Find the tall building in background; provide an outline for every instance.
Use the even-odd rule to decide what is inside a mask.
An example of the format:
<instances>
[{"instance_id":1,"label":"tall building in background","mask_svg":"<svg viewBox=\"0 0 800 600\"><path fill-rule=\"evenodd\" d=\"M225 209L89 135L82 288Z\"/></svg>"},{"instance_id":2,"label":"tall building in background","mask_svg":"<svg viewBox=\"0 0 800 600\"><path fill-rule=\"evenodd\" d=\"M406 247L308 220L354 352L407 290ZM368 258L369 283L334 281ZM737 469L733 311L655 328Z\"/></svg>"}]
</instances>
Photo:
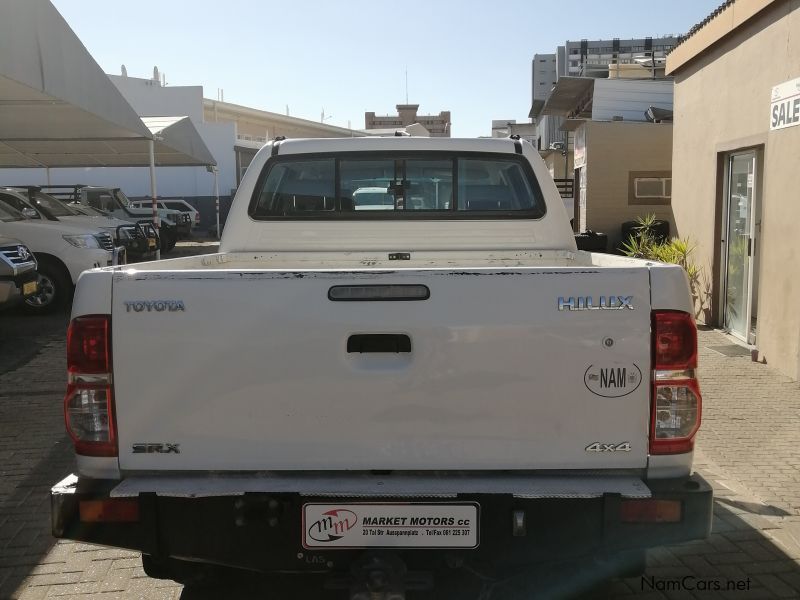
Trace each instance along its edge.
<instances>
[{"instance_id":1,"label":"tall building in background","mask_svg":"<svg viewBox=\"0 0 800 600\"><path fill-rule=\"evenodd\" d=\"M558 76L557 65L557 58L556 54L535 54L532 63L532 106L538 106L540 110L541 107L548 98L553 87L556 84Z\"/></svg>"},{"instance_id":2,"label":"tall building in background","mask_svg":"<svg viewBox=\"0 0 800 600\"><path fill-rule=\"evenodd\" d=\"M659 78L664 76L665 55L679 42L681 36L669 35L656 38L649 37L630 39L592 40L566 41L564 45L557 48L555 54L535 54L532 63L532 99L529 117L536 122L539 148L544 151L557 143L569 147L568 133L561 130L563 123L563 117L541 114L541 110L549 97L553 87L560 77L629 78Z\"/></svg>"},{"instance_id":3,"label":"tall building in background","mask_svg":"<svg viewBox=\"0 0 800 600\"><path fill-rule=\"evenodd\" d=\"M365 112L365 130L403 128L416 123L422 124L432 137L450 137L451 119L451 111L443 111L436 115L418 115L419 104L396 104L398 115L377 115L373 112Z\"/></svg>"},{"instance_id":4,"label":"tall building in background","mask_svg":"<svg viewBox=\"0 0 800 600\"><path fill-rule=\"evenodd\" d=\"M669 35L657 38L650 37L631 39L593 40L567 41L564 46L558 49L557 71L559 76L607 77L611 65L640 64L647 66L653 61L663 67L666 55L678 43L680 36Z\"/></svg>"}]
</instances>

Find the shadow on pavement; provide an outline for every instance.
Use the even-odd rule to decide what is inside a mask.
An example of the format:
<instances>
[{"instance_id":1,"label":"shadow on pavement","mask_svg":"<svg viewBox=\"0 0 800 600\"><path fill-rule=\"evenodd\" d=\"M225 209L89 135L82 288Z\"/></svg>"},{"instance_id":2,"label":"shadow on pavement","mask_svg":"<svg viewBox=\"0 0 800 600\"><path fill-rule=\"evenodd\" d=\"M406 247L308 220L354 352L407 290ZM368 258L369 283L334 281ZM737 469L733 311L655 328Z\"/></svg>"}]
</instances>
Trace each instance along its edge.
<instances>
[{"instance_id":1,"label":"shadow on pavement","mask_svg":"<svg viewBox=\"0 0 800 600\"><path fill-rule=\"evenodd\" d=\"M24 464L10 470L16 475L23 468L28 474L20 478L4 476L7 470L3 467L2 501L0 505L0 522L4 537L0 539L0 566L12 569L10 574L0 584L0 598L11 597L26 577L42 563L56 542L50 532L50 514L49 491L52 485L74 470L74 460L72 452L72 445L66 435L62 433L61 437L52 437L48 444L48 448L31 469ZM7 411L0 409L4 429L9 424ZM9 399L0 395L0 403L4 403ZM19 419L13 425L23 427ZM10 495L4 494L10 486Z\"/></svg>"},{"instance_id":2,"label":"shadow on pavement","mask_svg":"<svg viewBox=\"0 0 800 600\"><path fill-rule=\"evenodd\" d=\"M64 430L61 402L65 383L64 368L59 363L50 369L50 355L57 356L60 361L63 354L64 336L68 317L66 313L38 316L32 316L19 312L3 311L0 315L0 598L10 597L25 578L42 563L55 542L50 533L49 488L73 469L74 461L72 449ZM40 358L43 351L48 354Z\"/></svg>"},{"instance_id":3,"label":"shadow on pavement","mask_svg":"<svg viewBox=\"0 0 800 600\"><path fill-rule=\"evenodd\" d=\"M749 502L732 500L727 498L716 498L717 503L734 511L742 512L756 515L779 516L791 516L791 513L773 505L762 504L755 502Z\"/></svg>"},{"instance_id":4,"label":"shadow on pavement","mask_svg":"<svg viewBox=\"0 0 800 600\"><path fill-rule=\"evenodd\" d=\"M13 309L0 311L0 375L13 370L26 364L39 352L44 345L55 339L64 338L69 320L69 307L50 314L44 315L30 315L17 308Z\"/></svg>"},{"instance_id":5,"label":"shadow on pavement","mask_svg":"<svg viewBox=\"0 0 800 600\"><path fill-rule=\"evenodd\" d=\"M800 548L784 548L770 536L788 525L780 518L791 515L780 508L716 497L712 533L709 538L680 545L658 548L648 553L648 566L645 575L616 582L610 597L630 597L625 594L645 595L649 598L697 597L702 598L800 598Z\"/></svg>"}]
</instances>

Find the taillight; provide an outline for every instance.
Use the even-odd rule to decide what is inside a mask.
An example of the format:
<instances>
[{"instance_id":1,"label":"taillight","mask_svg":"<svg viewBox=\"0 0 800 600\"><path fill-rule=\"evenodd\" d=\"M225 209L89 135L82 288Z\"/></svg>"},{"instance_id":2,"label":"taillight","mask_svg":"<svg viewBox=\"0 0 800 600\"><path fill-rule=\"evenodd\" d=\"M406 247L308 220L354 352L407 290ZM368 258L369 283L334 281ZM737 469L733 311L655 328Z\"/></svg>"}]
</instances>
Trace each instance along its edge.
<instances>
[{"instance_id":1,"label":"taillight","mask_svg":"<svg viewBox=\"0 0 800 600\"><path fill-rule=\"evenodd\" d=\"M694 319L689 313L674 311L654 311L653 316L653 338L654 368L674 370L693 369L697 368L697 331Z\"/></svg>"},{"instance_id":2,"label":"taillight","mask_svg":"<svg viewBox=\"0 0 800 600\"><path fill-rule=\"evenodd\" d=\"M114 416L111 346L111 324L109 315L90 315L75 318L70 323L67 334L67 351L68 385L64 403L66 429L73 441L76 453L89 456L118 456Z\"/></svg>"},{"instance_id":3,"label":"taillight","mask_svg":"<svg viewBox=\"0 0 800 600\"><path fill-rule=\"evenodd\" d=\"M701 394L696 376L697 360L697 333L694 318L688 313L676 311L653 311L652 316L653 383L651 413L650 454L678 454L692 451L694 444L694 439L701 423Z\"/></svg>"}]
</instances>

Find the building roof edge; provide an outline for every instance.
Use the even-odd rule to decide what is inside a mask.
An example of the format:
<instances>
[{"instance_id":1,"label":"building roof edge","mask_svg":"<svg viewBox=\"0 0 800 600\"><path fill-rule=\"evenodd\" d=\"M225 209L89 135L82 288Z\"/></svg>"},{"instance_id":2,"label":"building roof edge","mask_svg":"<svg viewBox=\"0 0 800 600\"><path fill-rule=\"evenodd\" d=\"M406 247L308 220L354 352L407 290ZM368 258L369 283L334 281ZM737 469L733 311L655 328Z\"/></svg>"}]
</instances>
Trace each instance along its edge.
<instances>
[{"instance_id":1,"label":"building roof edge","mask_svg":"<svg viewBox=\"0 0 800 600\"><path fill-rule=\"evenodd\" d=\"M665 74L672 75L701 54L706 51L762 11L771 5L786 1L787 0L726 0L700 22L696 24L681 38L673 49L668 53Z\"/></svg>"}]
</instances>

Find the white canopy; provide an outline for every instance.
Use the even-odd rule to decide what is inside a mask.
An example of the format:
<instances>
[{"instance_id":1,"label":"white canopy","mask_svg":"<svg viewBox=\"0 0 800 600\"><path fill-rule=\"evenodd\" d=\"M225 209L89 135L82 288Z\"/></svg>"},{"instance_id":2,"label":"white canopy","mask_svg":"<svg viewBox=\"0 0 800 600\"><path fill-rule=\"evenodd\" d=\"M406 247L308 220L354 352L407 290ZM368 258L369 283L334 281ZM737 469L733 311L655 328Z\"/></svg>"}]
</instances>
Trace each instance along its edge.
<instances>
[{"instance_id":1,"label":"white canopy","mask_svg":"<svg viewBox=\"0 0 800 600\"><path fill-rule=\"evenodd\" d=\"M155 161L157 166L211 166L216 165L216 161L206 146L191 120L188 116L166 117L142 117L143 122L155 140ZM148 149L145 147L145 157Z\"/></svg>"},{"instance_id":2,"label":"white canopy","mask_svg":"<svg viewBox=\"0 0 800 600\"><path fill-rule=\"evenodd\" d=\"M150 166L149 141L155 138L154 151L156 165L215 165L215 161L189 119L185 117L149 118L144 122L108 78L58 12L48 0L3 0L0 4L0 167L39 167Z\"/></svg>"},{"instance_id":3,"label":"white canopy","mask_svg":"<svg viewBox=\"0 0 800 600\"><path fill-rule=\"evenodd\" d=\"M154 150L155 166L193 166L216 165L216 162L189 118L190 117L145 117L141 119L148 133L147 137L114 139L15 139L11 140L0 137L0 167L98 167L149 166L149 140L154 139ZM0 115L0 128L3 119Z\"/></svg>"}]
</instances>

